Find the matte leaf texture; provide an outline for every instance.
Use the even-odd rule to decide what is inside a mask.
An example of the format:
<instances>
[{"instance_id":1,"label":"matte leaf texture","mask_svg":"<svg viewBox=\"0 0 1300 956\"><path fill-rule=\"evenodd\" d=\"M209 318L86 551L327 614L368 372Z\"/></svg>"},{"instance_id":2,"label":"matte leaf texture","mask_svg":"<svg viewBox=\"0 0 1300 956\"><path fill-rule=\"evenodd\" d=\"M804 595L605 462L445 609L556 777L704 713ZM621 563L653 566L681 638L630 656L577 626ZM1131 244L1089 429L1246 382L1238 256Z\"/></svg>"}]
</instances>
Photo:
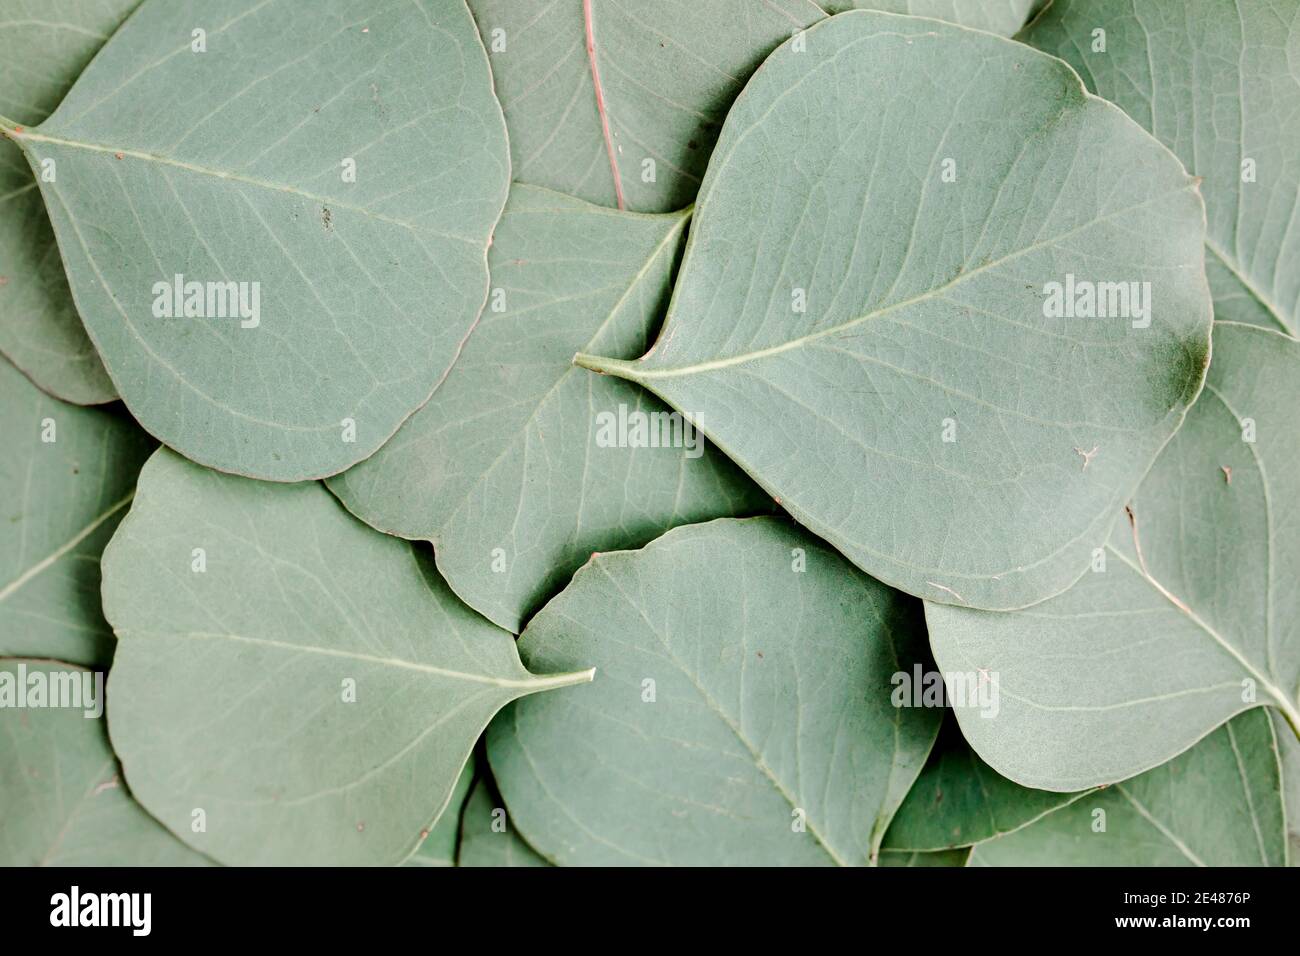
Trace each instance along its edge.
<instances>
[{"instance_id":1,"label":"matte leaf texture","mask_svg":"<svg viewBox=\"0 0 1300 956\"><path fill-rule=\"evenodd\" d=\"M1006 34L1015 33L1025 22L1032 0L843 0L819 5L811 0L657 0L648 4L624 0L468 0L491 55L496 85L509 126L514 175L519 181L546 186L596 204L645 212L669 212L693 202L727 111L750 75L781 42L832 13L863 7L933 17Z\"/></svg>"},{"instance_id":2,"label":"matte leaf texture","mask_svg":"<svg viewBox=\"0 0 1300 956\"><path fill-rule=\"evenodd\" d=\"M965 739L1001 774L1028 786L1067 791L1127 778L1175 757L1230 717L1259 703L1281 709L1295 732L1300 725L1296 695L1300 686L1300 542L1300 439L1295 418L1300 402L1300 344L1280 333L1244 324L1217 323L1213 359L1205 391L1138 491L1131 506L1132 519L1117 525L1095 571L1058 598L1013 615L926 605L931 644L941 671L977 666L997 675L1002 706L994 719L984 719L971 707L955 706Z\"/></svg>"},{"instance_id":3,"label":"matte leaf texture","mask_svg":"<svg viewBox=\"0 0 1300 956\"><path fill-rule=\"evenodd\" d=\"M544 867L552 865L528 845L511 825L499 795L490 784L490 778L485 776L476 781L465 806L461 821L461 831L457 865L468 867Z\"/></svg>"},{"instance_id":4,"label":"matte leaf texture","mask_svg":"<svg viewBox=\"0 0 1300 956\"><path fill-rule=\"evenodd\" d=\"M668 212L691 204L729 106L749 75L778 44L825 16L813 0L656 0L651 4L626 0L468 0L491 55L496 86L509 126L514 175L517 180L549 187L593 203L646 212Z\"/></svg>"},{"instance_id":5,"label":"matte leaf texture","mask_svg":"<svg viewBox=\"0 0 1300 956\"><path fill-rule=\"evenodd\" d=\"M1300 866L1300 742L1281 716L1274 711L1274 730L1278 743L1283 772L1284 798L1288 828L1289 865Z\"/></svg>"},{"instance_id":6,"label":"matte leaf texture","mask_svg":"<svg viewBox=\"0 0 1300 956\"><path fill-rule=\"evenodd\" d=\"M689 418L803 524L881 581L930 600L991 608L1023 607L1061 592L1086 571L1090 557L1200 389L1208 359L1211 308L1203 267L1203 207L1195 185L1174 156L1113 106L1088 95L1067 65L1012 41L926 19L850 11L810 28L803 53L784 45L763 65L730 113L708 170L669 314L656 345L636 362L579 355L580 364L643 384ZM1075 291L1111 285L1106 306L1074 313ZM1065 292L1069 312L1053 312Z\"/></svg>"},{"instance_id":7,"label":"matte leaf texture","mask_svg":"<svg viewBox=\"0 0 1300 956\"><path fill-rule=\"evenodd\" d=\"M416 851L406 862L406 866L448 867L456 865L457 851L462 815L476 772L476 760L473 754L465 765L457 781L447 806Z\"/></svg>"},{"instance_id":8,"label":"matte leaf texture","mask_svg":"<svg viewBox=\"0 0 1300 956\"><path fill-rule=\"evenodd\" d=\"M582 658L598 668L593 685L520 702L503 712L488 728L488 756L514 825L544 857L564 865L862 865L874 863L885 828L919 771L935 739L942 710L891 706L890 675L911 669L925 649L921 623L914 602L862 574L824 545L775 518L726 519L674 529L640 551L599 554L529 624L518 644L528 667L551 670Z\"/></svg>"},{"instance_id":9,"label":"matte leaf texture","mask_svg":"<svg viewBox=\"0 0 1300 956\"><path fill-rule=\"evenodd\" d=\"M1015 831L1085 795L1028 789L999 775L973 752L960 733L955 718L949 717L944 723L937 742L919 776L891 822L882 847L898 855L918 853L927 857L933 852L968 846Z\"/></svg>"},{"instance_id":10,"label":"matte leaf texture","mask_svg":"<svg viewBox=\"0 0 1300 956\"><path fill-rule=\"evenodd\" d=\"M1019 831L974 847L968 866L1281 866L1287 860L1286 833L1276 742L1267 711L1258 707L1229 721L1176 759L1132 779L1095 791Z\"/></svg>"},{"instance_id":11,"label":"matte leaf texture","mask_svg":"<svg viewBox=\"0 0 1300 956\"><path fill-rule=\"evenodd\" d=\"M495 711L518 696L591 679L591 671L536 677L521 666L512 637L466 609L439 579L426 556L404 541L375 533L350 517L320 484L271 485L205 470L163 448L145 465L136 501L105 554L104 605L120 641L110 680L109 729L132 791L149 811L192 846L229 864L396 864L411 855L447 804L475 741Z\"/></svg>"},{"instance_id":12,"label":"matte leaf texture","mask_svg":"<svg viewBox=\"0 0 1300 956\"><path fill-rule=\"evenodd\" d=\"M884 849L880 852L879 865L889 867L962 867L967 865L971 851L969 847L928 852L920 851L903 851Z\"/></svg>"},{"instance_id":13,"label":"matte leaf texture","mask_svg":"<svg viewBox=\"0 0 1300 956\"><path fill-rule=\"evenodd\" d=\"M181 843L137 805L125 788L100 715L84 706L51 707L48 695L41 704L25 710L6 702L0 712L0 866L175 866L210 865L210 861ZM38 684L52 694L58 686L88 686L100 706L104 697L94 692L94 675L80 669L46 661L0 659L0 695L6 685L15 693L30 695ZM91 699L81 695L76 698L83 705Z\"/></svg>"},{"instance_id":14,"label":"matte leaf texture","mask_svg":"<svg viewBox=\"0 0 1300 956\"><path fill-rule=\"evenodd\" d=\"M359 6L346 0L319 0L308 17L289 0L232 0L217 7L199 0L147 0L86 70L53 116L35 130L9 131L35 169L53 159L58 178L41 184L81 316L125 403L145 428L188 458L221 470L271 480L292 481L334 474L372 453L429 397L452 364L486 299L488 238L505 202L509 175L508 146L484 50L463 0L381 0Z\"/></svg>"},{"instance_id":15,"label":"matte leaf texture","mask_svg":"<svg viewBox=\"0 0 1300 956\"><path fill-rule=\"evenodd\" d=\"M75 307L51 225L31 169L17 146L0 135L0 351L46 391L68 402L94 405L116 399L116 391L84 329ZM8 0L0 28L0 113L21 124L34 125L48 118L90 59L141 0Z\"/></svg>"},{"instance_id":16,"label":"matte leaf texture","mask_svg":"<svg viewBox=\"0 0 1300 956\"><path fill-rule=\"evenodd\" d=\"M1294 0L1236 0L1189 4L1180 0L1056 0L1026 31L1023 39L1072 63L1092 90L1119 105L1178 155L1192 173L1202 178L1208 217L1206 259L1217 318L1279 328L1294 336L1300 326L1300 230L1295 226L1300 185L1300 79L1295 63L1300 37L1300 13Z\"/></svg>"},{"instance_id":17,"label":"matte leaf texture","mask_svg":"<svg viewBox=\"0 0 1300 956\"><path fill-rule=\"evenodd\" d=\"M84 665L108 665L115 640L100 608L100 555L132 500L137 472L156 444L117 410L81 408L57 401L39 390L9 363L0 358L0 495L2 504L0 544L0 656L52 658Z\"/></svg>"},{"instance_id":18,"label":"matte leaf texture","mask_svg":"<svg viewBox=\"0 0 1300 956\"><path fill-rule=\"evenodd\" d=\"M771 500L678 416L635 385L593 375L571 364L574 352L591 348L632 357L644 352L666 304L689 213L655 216L612 212L544 189L515 185L491 249L492 303L436 399L414 415L376 455L328 483L351 511L381 531L433 541L438 568L459 597L496 623L518 634L528 616L563 587L592 552L642 546L673 525L771 510Z\"/></svg>"}]
</instances>

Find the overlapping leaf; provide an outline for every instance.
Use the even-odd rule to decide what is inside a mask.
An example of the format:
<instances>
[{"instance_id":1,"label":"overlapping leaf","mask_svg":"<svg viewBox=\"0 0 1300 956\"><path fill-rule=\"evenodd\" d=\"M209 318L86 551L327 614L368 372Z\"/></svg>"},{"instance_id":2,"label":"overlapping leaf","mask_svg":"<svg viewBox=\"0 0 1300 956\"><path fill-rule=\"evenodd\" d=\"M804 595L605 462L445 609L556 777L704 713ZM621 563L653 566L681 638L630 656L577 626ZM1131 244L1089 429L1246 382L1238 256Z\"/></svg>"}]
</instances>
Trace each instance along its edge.
<instances>
[{"instance_id":1,"label":"overlapping leaf","mask_svg":"<svg viewBox=\"0 0 1300 956\"><path fill-rule=\"evenodd\" d=\"M1179 757L1139 776L1089 794L1011 834L974 847L969 866L1274 866L1285 864L1287 847L1276 741L1267 711L1257 708L1229 721Z\"/></svg>"},{"instance_id":2,"label":"overlapping leaf","mask_svg":"<svg viewBox=\"0 0 1300 956\"><path fill-rule=\"evenodd\" d=\"M77 315L52 229L31 169L18 147L0 135L0 350L45 390L64 400L86 405L107 402L116 397L115 390ZM48 118L89 60L141 0L10 0L0 23L0 113L21 124L34 125Z\"/></svg>"},{"instance_id":3,"label":"overlapping leaf","mask_svg":"<svg viewBox=\"0 0 1300 956\"><path fill-rule=\"evenodd\" d=\"M133 793L151 813L193 846L223 862L238 864L393 864L409 856L447 804L476 739L497 709L521 695L590 679L590 671L541 678L521 666L511 636L468 610L447 589L424 554L403 541L376 533L351 518L320 484L274 485L209 472L163 449L145 465L135 503L104 556L104 606L120 641L111 677L110 729Z\"/></svg>"},{"instance_id":4,"label":"overlapping leaf","mask_svg":"<svg viewBox=\"0 0 1300 956\"><path fill-rule=\"evenodd\" d=\"M91 672L46 661L6 659L0 665L0 765L0 866L177 866L208 865L210 861L184 845L145 812L127 792L102 721L103 684L95 685ZM40 706L18 709L16 698L4 700L4 693L21 694L29 704L38 686L45 689Z\"/></svg>"},{"instance_id":5,"label":"overlapping leaf","mask_svg":"<svg viewBox=\"0 0 1300 956\"><path fill-rule=\"evenodd\" d=\"M1180 0L1057 0L1025 31L1025 40L1070 62L1093 91L1118 104L1178 155L1192 173L1202 178L1208 218L1206 258L1217 318L1280 328L1294 336L1300 326L1300 229L1295 225L1300 198L1300 74L1296 67L1296 51L1300 43L1300 10L1293 0L1239 0L1192 5Z\"/></svg>"},{"instance_id":6,"label":"overlapping leaf","mask_svg":"<svg viewBox=\"0 0 1300 956\"><path fill-rule=\"evenodd\" d=\"M483 776L476 782L469 796L462 816L460 842L457 865L471 867L535 867L552 865L527 844L511 825L501 800L490 783L490 777Z\"/></svg>"},{"instance_id":7,"label":"overlapping leaf","mask_svg":"<svg viewBox=\"0 0 1300 956\"><path fill-rule=\"evenodd\" d=\"M492 304L436 399L415 414L376 455L328 483L352 512L382 531L433 541L439 569L459 596L490 619L513 632L595 551L639 547L674 525L771 509L770 501L699 434L648 393L628 383L595 377L571 364L574 352L591 349L632 357L643 353L665 305L689 214L649 216L612 212L536 187L516 186L494 237L490 260L493 278Z\"/></svg>"},{"instance_id":8,"label":"overlapping leaf","mask_svg":"<svg viewBox=\"0 0 1300 956\"><path fill-rule=\"evenodd\" d=\"M774 518L717 521L672 530L641 551L598 555L530 622L518 645L532 668L552 669L582 657L598 667L594 685L521 702L495 719L488 732L488 755L513 823L543 856L560 864L725 864L858 865L874 863L885 828L924 762L938 729L940 710L891 706L890 675L910 669L925 647L913 602L862 574L822 544Z\"/></svg>"},{"instance_id":9,"label":"overlapping leaf","mask_svg":"<svg viewBox=\"0 0 1300 956\"><path fill-rule=\"evenodd\" d=\"M112 654L113 636L100 608L100 555L130 504L138 471L156 444L117 410L77 408L48 397L5 360L0 360L0 490L2 534L0 538L0 656L52 658L85 665L107 665Z\"/></svg>"},{"instance_id":10,"label":"overlapping leaf","mask_svg":"<svg viewBox=\"0 0 1300 956\"><path fill-rule=\"evenodd\" d=\"M406 862L406 866L447 867L456 865L462 814L475 777L477 762L472 753L457 781L447 805L416 851Z\"/></svg>"},{"instance_id":11,"label":"overlapping leaf","mask_svg":"<svg viewBox=\"0 0 1300 956\"><path fill-rule=\"evenodd\" d=\"M1295 732L1300 729L1300 591L1294 585L1300 573L1300 428L1300 344L1277 332L1237 323L1216 324L1213 359L1205 391L1132 500L1131 520L1119 524L1091 572L1059 598L1011 615L927 604L931 645L941 670L979 667L997 675L1002 699L999 715L986 720L970 707L955 706L965 739L1000 773L1026 785L1065 791L1124 779L1171 759L1233 715L1260 702L1282 710Z\"/></svg>"},{"instance_id":12,"label":"overlapping leaf","mask_svg":"<svg viewBox=\"0 0 1300 956\"><path fill-rule=\"evenodd\" d=\"M808 30L806 52L779 49L737 100L712 159L668 317L656 346L636 363L580 356L581 364L643 384L686 415L804 524L880 580L933 600L1001 609L1028 605L1066 589L1078 576L1200 387L1209 353L1210 305L1202 265L1203 212L1195 183L1171 154L1117 109L1087 94L1065 64L1011 41L925 19L860 12L833 17ZM1051 282L1073 289L1075 280L1137 286L1125 309L1116 286L1102 317L1051 317Z\"/></svg>"},{"instance_id":13,"label":"overlapping leaf","mask_svg":"<svg viewBox=\"0 0 1300 956\"><path fill-rule=\"evenodd\" d=\"M124 401L146 429L195 461L226 471L285 482L333 474L373 453L426 400L450 367L485 301L489 236L505 201L509 172L505 131L483 48L463 0L384 0L359 6L344 0L321 0L307 17L289 0L232 0L217 7L199 0L147 0L86 70L53 116L34 131L10 132L35 168L54 160L57 177L40 183L83 321Z\"/></svg>"}]
</instances>

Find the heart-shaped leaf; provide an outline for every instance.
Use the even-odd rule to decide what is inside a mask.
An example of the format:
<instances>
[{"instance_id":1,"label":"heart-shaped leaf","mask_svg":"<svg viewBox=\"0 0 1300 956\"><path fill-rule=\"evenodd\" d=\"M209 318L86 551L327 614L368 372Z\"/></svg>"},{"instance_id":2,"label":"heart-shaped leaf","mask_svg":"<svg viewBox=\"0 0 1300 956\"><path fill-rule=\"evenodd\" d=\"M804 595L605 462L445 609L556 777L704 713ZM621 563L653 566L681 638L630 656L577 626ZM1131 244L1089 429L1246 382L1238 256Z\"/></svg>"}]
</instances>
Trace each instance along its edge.
<instances>
[{"instance_id":1,"label":"heart-shaped leaf","mask_svg":"<svg viewBox=\"0 0 1300 956\"><path fill-rule=\"evenodd\" d=\"M1014 831L1086 794L1062 793L1024 788L997 773L976 755L962 737L955 718L947 718L937 742L915 784L911 788L887 830L882 848L896 853L935 852L979 843Z\"/></svg>"},{"instance_id":2,"label":"heart-shaped leaf","mask_svg":"<svg viewBox=\"0 0 1300 956\"><path fill-rule=\"evenodd\" d=\"M518 644L529 666L549 669L580 657L598 665L593 686L522 701L494 719L488 734L488 756L514 825L543 856L560 864L856 865L874 863L884 829L924 763L939 727L940 709L891 706L891 675L910 671L925 647L915 603L861 573L824 545L775 518L726 519L674 529L642 550L596 555L529 624Z\"/></svg>"},{"instance_id":3,"label":"heart-shaped leaf","mask_svg":"<svg viewBox=\"0 0 1300 956\"><path fill-rule=\"evenodd\" d=\"M1274 705L1300 730L1300 591L1293 585L1300 575L1300 439L1295 410L1300 407L1300 344L1277 332L1237 323L1216 323L1213 359L1205 391L1140 488L1132 503L1129 520L1117 525L1107 548L1098 551L1091 572L1065 594L1028 610L1008 615L927 604L931 644L941 670L978 667L997 675L1002 703L996 718L984 719L970 706L954 706L966 740L1000 773L1028 786L1065 791L1121 780L1163 763L1189 747L1226 719L1259 703Z\"/></svg>"},{"instance_id":4,"label":"heart-shaped leaf","mask_svg":"<svg viewBox=\"0 0 1300 956\"><path fill-rule=\"evenodd\" d=\"M18 147L0 135L0 350L42 388L65 401L94 405L116 399L116 392L78 316L49 220L33 173ZM23 125L35 125L48 117L95 53L141 0L103 0L91 4L80 0L11 0L0 23L0 113Z\"/></svg>"},{"instance_id":5,"label":"heart-shaped leaf","mask_svg":"<svg viewBox=\"0 0 1300 956\"><path fill-rule=\"evenodd\" d=\"M499 795L490 784L490 777L483 776L476 781L467 801L461 820L460 842L457 865L467 867L544 867L552 865L528 845L511 825Z\"/></svg>"},{"instance_id":6,"label":"heart-shaped leaf","mask_svg":"<svg viewBox=\"0 0 1300 956\"><path fill-rule=\"evenodd\" d=\"M538 678L521 666L512 637L464 607L439 579L428 558L405 541L375 533L350 517L320 484L272 485L203 470L164 449L145 465L135 503L104 555L104 607L120 641L111 676L110 730L133 793L150 812L194 847L231 864L396 864L411 854L447 804L474 743L499 707L522 695L591 679L589 671Z\"/></svg>"},{"instance_id":7,"label":"heart-shaped leaf","mask_svg":"<svg viewBox=\"0 0 1300 956\"><path fill-rule=\"evenodd\" d=\"M1139 776L1093 792L1013 833L973 847L969 866L1284 866L1287 854L1284 813L1276 741L1267 711L1258 707L1231 720L1174 760Z\"/></svg>"},{"instance_id":8,"label":"heart-shaped leaf","mask_svg":"<svg viewBox=\"0 0 1300 956\"><path fill-rule=\"evenodd\" d=\"M104 675L48 661L0 659L0 825L0 866L175 866L210 865L210 861L181 843L139 806L127 792L102 722Z\"/></svg>"},{"instance_id":9,"label":"heart-shaped leaf","mask_svg":"<svg viewBox=\"0 0 1300 956\"><path fill-rule=\"evenodd\" d=\"M352 512L381 531L433 541L438 568L462 600L516 634L529 615L563 586L593 551L639 547L674 525L771 509L770 500L688 424L643 390L626 382L598 378L572 365L573 353L593 349L632 357L643 353L665 307L689 213L655 216L611 212L537 187L515 186L489 255L494 284L489 307L435 401L418 411L376 455L328 483Z\"/></svg>"},{"instance_id":10,"label":"heart-shaped leaf","mask_svg":"<svg viewBox=\"0 0 1300 956\"><path fill-rule=\"evenodd\" d=\"M100 555L130 504L138 471L156 444L117 410L77 408L48 397L5 360L0 359L0 490L2 533L0 537L0 656L52 658L84 665L106 665L112 656L113 636L100 608Z\"/></svg>"},{"instance_id":11,"label":"heart-shaped leaf","mask_svg":"<svg viewBox=\"0 0 1300 956\"><path fill-rule=\"evenodd\" d=\"M52 160L58 175L40 183L83 321L124 401L146 429L193 460L226 471L284 482L333 474L370 455L428 398L453 361L485 301L488 239L506 198L509 169L505 132L482 45L463 0L381 0L359 6L346 0L319 0L308 15L288 0L147 0L86 70L53 116L34 131L8 129L35 169Z\"/></svg>"},{"instance_id":12,"label":"heart-shaped leaf","mask_svg":"<svg viewBox=\"0 0 1300 956\"><path fill-rule=\"evenodd\" d=\"M1009 40L924 19L856 11L831 18L808 30L804 53L787 44L770 57L731 110L708 171L669 315L655 347L636 363L580 356L580 364L643 384L683 413L803 523L880 580L929 599L983 607L1019 608L1058 593L1075 581L1200 387L1209 353L1210 303L1203 271L1203 209L1194 182L1170 153L1113 106L1087 94L1066 64Z\"/></svg>"},{"instance_id":13,"label":"heart-shaped leaf","mask_svg":"<svg viewBox=\"0 0 1300 956\"><path fill-rule=\"evenodd\" d=\"M1190 5L1182 0L1057 0L1025 31L1025 40L1072 63L1092 91L1118 104L1178 155L1192 173L1202 178L1207 211L1206 262L1217 318L1281 328L1294 336L1300 326L1300 230L1294 226L1300 183L1300 76L1295 65L1300 26L1293 3L1253 0Z\"/></svg>"}]
</instances>

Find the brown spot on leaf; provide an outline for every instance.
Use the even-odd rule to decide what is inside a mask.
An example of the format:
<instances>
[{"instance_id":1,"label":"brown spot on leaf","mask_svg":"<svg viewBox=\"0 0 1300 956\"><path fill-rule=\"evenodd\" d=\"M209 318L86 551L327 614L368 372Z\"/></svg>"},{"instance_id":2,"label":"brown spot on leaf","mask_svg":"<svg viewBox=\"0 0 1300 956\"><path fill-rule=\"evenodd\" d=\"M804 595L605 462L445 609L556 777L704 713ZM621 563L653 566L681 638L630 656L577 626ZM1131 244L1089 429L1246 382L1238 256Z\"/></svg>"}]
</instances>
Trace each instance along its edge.
<instances>
[{"instance_id":1,"label":"brown spot on leaf","mask_svg":"<svg viewBox=\"0 0 1300 956\"><path fill-rule=\"evenodd\" d=\"M1231 466L1220 466L1225 478L1225 483L1230 485L1232 480L1232 470Z\"/></svg>"}]
</instances>

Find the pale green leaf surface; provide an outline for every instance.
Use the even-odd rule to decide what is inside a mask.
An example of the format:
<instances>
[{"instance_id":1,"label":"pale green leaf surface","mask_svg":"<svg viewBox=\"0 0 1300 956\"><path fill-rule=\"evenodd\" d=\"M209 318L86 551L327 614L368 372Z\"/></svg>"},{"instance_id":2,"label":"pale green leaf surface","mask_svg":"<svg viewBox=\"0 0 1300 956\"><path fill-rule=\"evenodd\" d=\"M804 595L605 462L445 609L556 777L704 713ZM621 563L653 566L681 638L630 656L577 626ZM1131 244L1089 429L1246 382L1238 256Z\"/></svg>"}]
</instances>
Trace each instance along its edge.
<instances>
[{"instance_id":1,"label":"pale green leaf surface","mask_svg":"<svg viewBox=\"0 0 1300 956\"><path fill-rule=\"evenodd\" d=\"M1118 104L1177 154L1191 172L1201 177L1207 210L1206 262L1217 318L1280 328L1295 336L1300 318L1300 58L1300 5L1293 0L1235 0L1193 4L1180 0L1056 0L1025 32L1023 39L1072 63L1092 91ZM1105 30L1105 51L1094 51L1096 29ZM1254 162L1248 182L1245 162Z\"/></svg>"},{"instance_id":2,"label":"pale green leaf surface","mask_svg":"<svg viewBox=\"0 0 1300 956\"><path fill-rule=\"evenodd\" d=\"M220 470L286 482L333 474L370 455L429 397L453 362L486 299L488 239L506 198L509 164L505 130L481 42L463 0L382 0L358 6L345 0L320 0L307 17L289 0L232 0L217 7L197 0L147 0L89 67L49 121L16 137L35 167L46 157L57 161L57 181L41 184L82 319L124 401L146 429L186 456ZM259 317L156 318L154 285L178 276L199 283L258 283ZM191 52L191 32L206 28L207 53ZM355 183L344 180L344 160L356 161Z\"/></svg>"},{"instance_id":3,"label":"pale green leaf surface","mask_svg":"<svg viewBox=\"0 0 1300 956\"><path fill-rule=\"evenodd\" d=\"M26 709L0 708L0 866L176 866L209 865L211 861L187 847L141 809L126 790L101 718L85 717L85 708L47 707ZM58 663L0 659L0 671L9 680L18 681L20 663L29 679L38 672L44 675L43 681L66 680L69 674L80 683L84 672Z\"/></svg>"},{"instance_id":4,"label":"pale green leaf surface","mask_svg":"<svg viewBox=\"0 0 1300 956\"><path fill-rule=\"evenodd\" d=\"M932 852L968 846L1012 832L1084 795L1038 790L1023 787L1001 776L978 757L962 737L954 717L946 717L938 739L921 773L889 825L882 847L900 854L920 851L924 857Z\"/></svg>"},{"instance_id":5,"label":"pale green leaf surface","mask_svg":"<svg viewBox=\"0 0 1300 956\"><path fill-rule=\"evenodd\" d=\"M873 576L926 599L995 608L1023 607L1062 591L1075 581L1200 387L1209 353L1210 300L1202 266L1203 208L1194 182L1170 153L1113 106L1088 95L1065 64L1009 40L925 19L850 11L809 29L806 54L783 47L770 57L732 109L707 174L665 327L651 352L635 363L580 355L581 364L643 384L690 418L796 518ZM1133 328L1130 318L1046 318L1044 286L1075 274L1090 281L1150 281L1151 327ZM954 159L957 181L942 182L943 159Z\"/></svg>"},{"instance_id":6,"label":"pale green leaf surface","mask_svg":"<svg viewBox=\"0 0 1300 956\"><path fill-rule=\"evenodd\" d=\"M598 555L530 622L518 645L531 668L552 668L582 658L598 668L594 684L522 702L504 711L488 728L488 757L514 824L541 855L562 865L862 865L874 862L884 829L924 763L938 730L940 710L891 706L890 675L910 668L924 651L923 632L914 602L862 574L815 539L774 518L726 519L674 529L641 550Z\"/></svg>"},{"instance_id":7,"label":"pale green leaf surface","mask_svg":"<svg viewBox=\"0 0 1300 956\"><path fill-rule=\"evenodd\" d=\"M971 850L967 847L954 849L931 851L910 851L882 849L879 856L879 865L890 867L962 867L967 865Z\"/></svg>"},{"instance_id":8,"label":"pale green leaf surface","mask_svg":"<svg viewBox=\"0 0 1300 956\"><path fill-rule=\"evenodd\" d=\"M349 516L321 484L271 485L205 470L164 449L145 464L136 500L104 555L104 607L119 639L110 682L109 729L133 792L146 808L187 842L223 862L235 864L396 864L408 857L447 805L471 749L494 712L517 696L591 678L590 671L538 678L521 666L512 636L466 609L443 584L426 555L407 542L376 533ZM191 814L198 807L206 814L206 833L191 832ZM202 548L206 570L195 573L195 548Z\"/></svg>"},{"instance_id":9,"label":"pale green leaf surface","mask_svg":"<svg viewBox=\"0 0 1300 956\"><path fill-rule=\"evenodd\" d=\"M0 544L0 656L52 658L84 665L106 665L112 655L113 635L100 610L100 555L130 504L137 473L156 444L117 409L87 409L59 402L37 388L8 362L0 359Z\"/></svg>"},{"instance_id":10,"label":"pale green leaf surface","mask_svg":"<svg viewBox=\"0 0 1300 956\"><path fill-rule=\"evenodd\" d=\"M495 80L509 128L515 179L549 187L597 204L647 212L666 212L684 207L693 200L727 110L747 78L771 50L797 30L825 16L813 0L657 0L651 3L617 0L469 0L490 53ZM645 161L654 162L654 181L644 180Z\"/></svg>"},{"instance_id":11,"label":"pale green leaf surface","mask_svg":"<svg viewBox=\"0 0 1300 956\"><path fill-rule=\"evenodd\" d=\"M1224 724L1191 749L1158 768L1092 793L1016 832L973 847L969 866L1275 866L1284 864L1287 852L1276 742L1267 711L1257 708ZM1104 824L1104 832L1093 828Z\"/></svg>"},{"instance_id":12,"label":"pale green leaf surface","mask_svg":"<svg viewBox=\"0 0 1300 956\"><path fill-rule=\"evenodd\" d=\"M77 314L49 219L31 169L17 146L0 135L0 350L42 388L62 399L81 404L103 403L116 398L115 390ZM0 17L0 113L23 125L35 125L48 118L90 59L140 0L8 0Z\"/></svg>"},{"instance_id":13,"label":"pale green leaf surface","mask_svg":"<svg viewBox=\"0 0 1300 956\"><path fill-rule=\"evenodd\" d=\"M475 777L477 760L472 753L460 774L447 806L414 854L406 861L405 866L415 866L448 867L456 865L458 840L461 828L461 817Z\"/></svg>"},{"instance_id":14,"label":"pale green leaf surface","mask_svg":"<svg viewBox=\"0 0 1300 956\"><path fill-rule=\"evenodd\" d=\"M964 737L998 772L1028 786L1067 791L1121 780L1163 763L1190 746L1228 718L1259 703L1277 706L1300 729L1300 590L1294 586L1300 571L1300 434L1295 413L1300 404L1300 345L1279 332L1233 323L1216 324L1213 359L1205 391L1140 488L1132 503L1133 520L1117 524L1105 552L1105 572L1088 572L1070 591L1050 601L1011 615L926 604L931 644L941 671L984 668L998 677L1001 705L996 718L982 719L977 709L955 707ZM1243 441L1246 418L1253 423L1255 442Z\"/></svg>"},{"instance_id":15,"label":"pale green leaf surface","mask_svg":"<svg viewBox=\"0 0 1300 956\"><path fill-rule=\"evenodd\" d=\"M865 9L939 19L964 26L1010 36L1025 24L1035 0L822 0L821 5L828 13L834 14L856 9Z\"/></svg>"},{"instance_id":16,"label":"pale green leaf surface","mask_svg":"<svg viewBox=\"0 0 1300 956\"><path fill-rule=\"evenodd\" d=\"M477 780L467 800L461 820L461 833L457 865L464 867L543 867L553 865L530 847L512 826L499 795L490 784L490 777L484 775ZM494 829L496 821L504 821L505 831Z\"/></svg>"},{"instance_id":17,"label":"pale green leaf surface","mask_svg":"<svg viewBox=\"0 0 1300 956\"><path fill-rule=\"evenodd\" d=\"M693 433L694 452L680 447L607 447L599 416L666 416L670 410L641 388L574 367L573 353L593 348L634 358L645 350L665 307L689 215L652 216L613 212L537 187L514 186L490 254L494 300L504 311L488 309L435 400L416 413L378 453L328 483L352 513L384 532L433 541L438 568L462 600L516 634L528 616L565 584L592 552L642 546L672 526L716 517L770 510L771 501L698 433Z\"/></svg>"}]
</instances>

